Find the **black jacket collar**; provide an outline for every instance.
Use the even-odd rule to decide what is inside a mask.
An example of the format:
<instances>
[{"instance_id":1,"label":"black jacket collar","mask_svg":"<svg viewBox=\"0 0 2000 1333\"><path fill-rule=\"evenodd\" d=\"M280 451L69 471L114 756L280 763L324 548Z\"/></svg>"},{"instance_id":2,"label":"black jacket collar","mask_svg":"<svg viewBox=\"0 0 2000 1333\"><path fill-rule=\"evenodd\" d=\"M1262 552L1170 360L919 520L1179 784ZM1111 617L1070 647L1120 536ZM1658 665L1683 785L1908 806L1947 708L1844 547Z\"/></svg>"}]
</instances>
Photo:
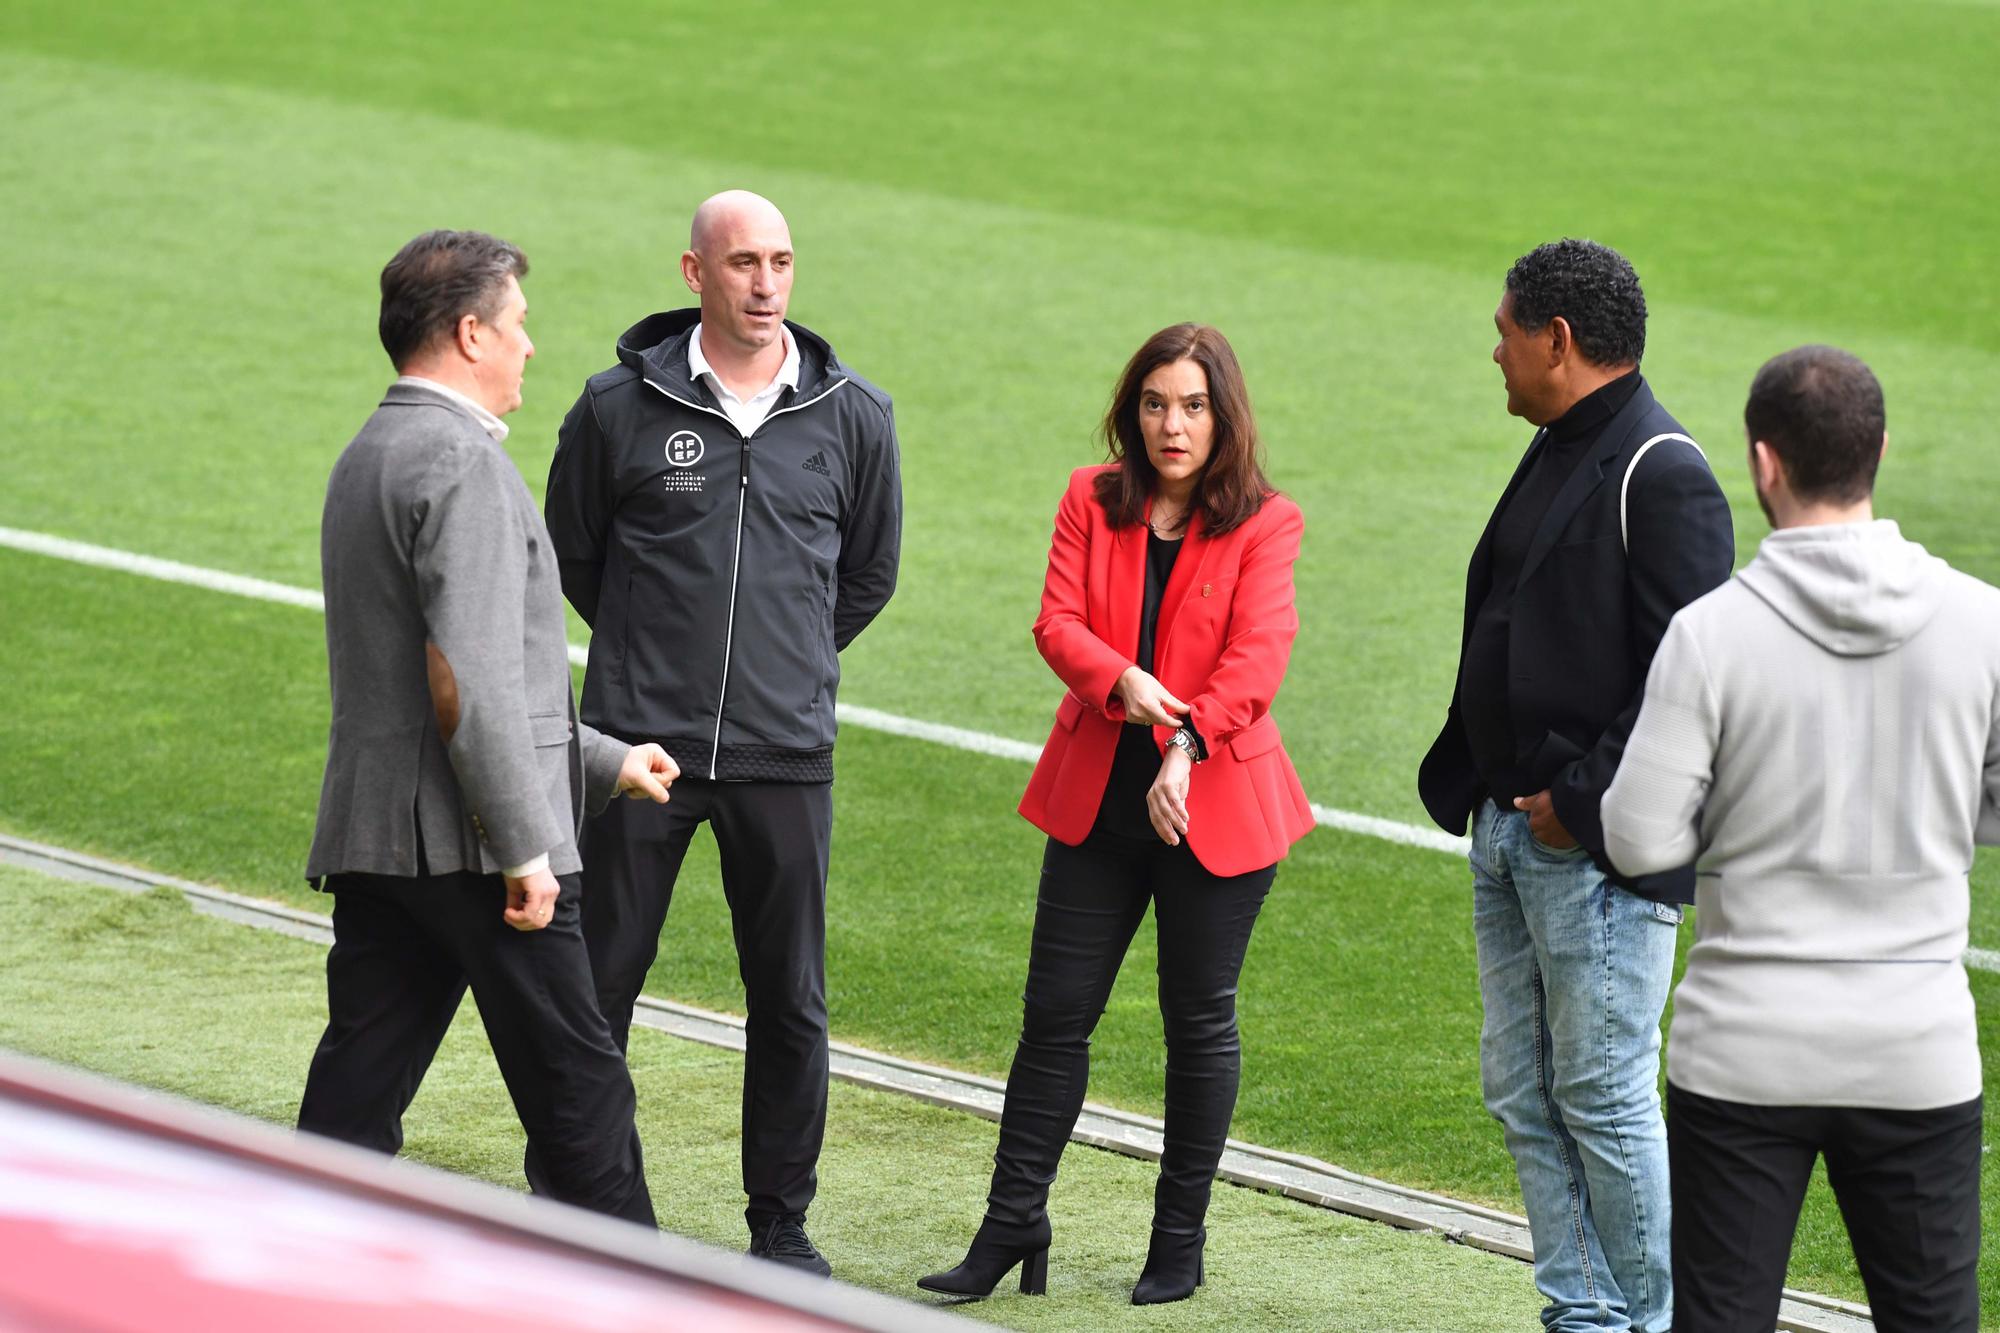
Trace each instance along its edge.
<instances>
[{"instance_id":1,"label":"black jacket collar","mask_svg":"<svg viewBox=\"0 0 2000 1333\"><path fill-rule=\"evenodd\" d=\"M636 323L617 339L617 359L659 387L682 397L697 397L705 393L690 376L687 349L692 332L701 320L698 307L652 314ZM799 399L809 398L824 392L831 382L846 373L827 341L789 319L784 323L800 353Z\"/></svg>"}]
</instances>

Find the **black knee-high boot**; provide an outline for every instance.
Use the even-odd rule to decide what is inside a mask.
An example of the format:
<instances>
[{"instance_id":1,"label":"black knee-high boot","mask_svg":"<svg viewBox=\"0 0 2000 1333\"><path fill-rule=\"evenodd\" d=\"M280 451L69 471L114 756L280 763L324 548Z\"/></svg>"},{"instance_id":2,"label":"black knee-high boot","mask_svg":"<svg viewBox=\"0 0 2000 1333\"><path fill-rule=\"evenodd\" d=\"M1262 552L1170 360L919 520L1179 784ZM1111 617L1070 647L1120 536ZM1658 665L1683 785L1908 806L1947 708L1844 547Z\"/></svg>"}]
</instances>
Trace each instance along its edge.
<instances>
[{"instance_id":1,"label":"black knee-high boot","mask_svg":"<svg viewBox=\"0 0 2000 1333\"><path fill-rule=\"evenodd\" d=\"M1169 1009L1165 1131L1152 1234L1146 1265L1131 1297L1135 1304L1160 1303L1187 1298L1204 1280L1205 1215L1236 1100L1240 1074L1240 1049L1232 988L1225 994L1207 997L1190 1012L1178 1004Z\"/></svg>"},{"instance_id":2,"label":"black knee-high boot","mask_svg":"<svg viewBox=\"0 0 2000 1333\"><path fill-rule=\"evenodd\" d=\"M986 1215L995 1222L1017 1228L1046 1227L1046 1200L1070 1135L1081 1112L1089 1077L1088 1036L1056 1038L1023 1034L1010 1070Z\"/></svg>"},{"instance_id":3,"label":"black knee-high boot","mask_svg":"<svg viewBox=\"0 0 2000 1333\"><path fill-rule=\"evenodd\" d=\"M1083 1103L1088 1076L1088 1038L1039 1040L1023 1034L1010 1070L986 1214L964 1260L957 1267L919 1279L918 1285L927 1290L971 1296L986 1296L1016 1264L1022 1265L1021 1290L1034 1294L1044 1292L1051 1231L1045 1206L1060 1160ZM1036 1029L1031 1010L1029 1030Z\"/></svg>"}]
</instances>

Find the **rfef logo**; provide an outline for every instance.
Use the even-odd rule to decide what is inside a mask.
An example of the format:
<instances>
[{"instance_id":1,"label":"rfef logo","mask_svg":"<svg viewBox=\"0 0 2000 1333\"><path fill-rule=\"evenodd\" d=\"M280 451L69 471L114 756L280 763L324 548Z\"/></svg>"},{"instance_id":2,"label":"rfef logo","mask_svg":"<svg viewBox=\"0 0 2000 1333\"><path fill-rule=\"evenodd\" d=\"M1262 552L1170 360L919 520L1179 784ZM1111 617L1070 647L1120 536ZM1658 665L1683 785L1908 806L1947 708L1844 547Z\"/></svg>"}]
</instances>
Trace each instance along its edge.
<instances>
[{"instance_id":1,"label":"rfef logo","mask_svg":"<svg viewBox=\"0 0 2000 1333\"><path fill-rule=\"evenodd\" d=\"M668 438L665 444L665 458L670 465L681 468L692 467L700 461L704 453L704 445L700 436L693 431L684 430L676 432Z\"/></svg>"}]
</instances>

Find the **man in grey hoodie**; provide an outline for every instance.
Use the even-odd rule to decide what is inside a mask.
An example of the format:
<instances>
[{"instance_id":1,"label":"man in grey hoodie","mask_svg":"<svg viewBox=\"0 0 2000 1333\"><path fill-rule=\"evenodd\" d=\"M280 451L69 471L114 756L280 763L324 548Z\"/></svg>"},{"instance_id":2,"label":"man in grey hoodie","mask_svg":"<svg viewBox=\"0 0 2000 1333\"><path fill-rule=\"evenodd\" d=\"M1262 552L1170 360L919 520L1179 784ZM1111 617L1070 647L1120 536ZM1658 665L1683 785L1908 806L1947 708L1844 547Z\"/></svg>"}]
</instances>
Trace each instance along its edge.
<instances>
[{"instance_id":1,"label":"man in grey hoodie","mask_svg":"<svg viewBox=\"0 0 2000 1333\"><path fill-rule=\"evenodd\" d=\"M1637 726L1600 808L1609 857L1634 876L1698 860L1696 939L1677 993L1667 1060L1676 1331L1772 1328L1802 1197L1816 1156L1823 1152L1880 1330L1976 1330L1982 1078L1973 1003L1961 958L1967 944L1973 844L2000 842L2000 591L1951 568L1872 513L1872 485L1886 439L1881 387L1862 361L1830 347L1802 347L1769 361L1755 378L1745 412L1757 496L1775 529L1736 578L1674 617L1651 668Z\"/></svg>"}]
</instances>

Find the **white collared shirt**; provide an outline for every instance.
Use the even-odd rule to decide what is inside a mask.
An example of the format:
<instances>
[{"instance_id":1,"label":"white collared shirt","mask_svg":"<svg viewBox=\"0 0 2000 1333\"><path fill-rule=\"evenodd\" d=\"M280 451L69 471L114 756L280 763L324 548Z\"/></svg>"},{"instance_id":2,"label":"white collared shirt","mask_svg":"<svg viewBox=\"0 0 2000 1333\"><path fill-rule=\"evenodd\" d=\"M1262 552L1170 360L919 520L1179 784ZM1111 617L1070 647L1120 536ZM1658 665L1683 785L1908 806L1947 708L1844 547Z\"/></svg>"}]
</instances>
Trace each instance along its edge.
<instances>
[{"instance_id":1,"label":"white collared shirt","mask_svg":"<svg viewBox=\"0 0 2000 1333\"><path fill-rule=\"evenodd\" d=\"M785 357L775 377L769 384L746 400L741 399L722 382L702 353L702 328L698 323L691 334L688 347L689 367L692 378L706 381L722 409L744 438L748 438L765 420L786 388L797 389L800 373L800 355L794 339L782 325L780 330L785 348Z\"/></svg>"},{"instance_id":2,"label":"white collared shirt","mask_svg":"<svg viewBox=\"0 0 2000 1333\"><path fill-rule=\"evenodd\" d=\"M509 434L509 428L501 419L486 408L464 394L440 382L414 375L401 375L396 382L397 385L419 387L438 393L469 411L484 431L496 442L503 442Z\"/></svg>"}]
</instances>

